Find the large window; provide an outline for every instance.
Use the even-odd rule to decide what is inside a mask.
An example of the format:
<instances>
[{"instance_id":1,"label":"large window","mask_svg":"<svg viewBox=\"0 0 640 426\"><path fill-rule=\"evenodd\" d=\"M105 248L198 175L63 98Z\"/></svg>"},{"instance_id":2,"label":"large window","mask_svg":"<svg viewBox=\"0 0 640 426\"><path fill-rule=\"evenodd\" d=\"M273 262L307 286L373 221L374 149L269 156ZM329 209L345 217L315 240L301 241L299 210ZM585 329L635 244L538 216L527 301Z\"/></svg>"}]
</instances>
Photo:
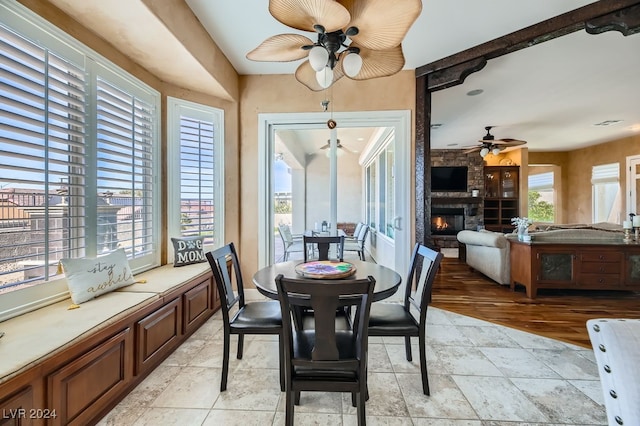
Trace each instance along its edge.
<instances>
[{"instance_id":1,"label":"large window","mask_svg":"<svg viewBox=\"0 0 640 426\"><path fill-rule=\"evenodd\" d=\"M2 4L0 9L0 320L10 311L17 313L66 297L66 286L56 277L58 260L65 257L95 256L124 247L135 272L158 264L160 187L159 183L159 94L18 4Z\"/></svg>"},{"instance_id":2,"label":"large window","mask_svg":"<svg viewBox=\"0 0 640 426\"><path fill-rule=\"evenodd\" d=\"M204 244L217 247L224 243L223 165L223 111L218 109L174 98L168 98L169 135L171 151L169 161L169 169L175 172L168 199L181 201L169 205L170 229L171 236L205 236Z\"/></svg>"},{"instance_id":3,"label":"large window","mask_svg":"<svg viewBox=\"0 0 640 426\"><path fill-rule=\"evenodd\" d=\"M530 166L529 167L530 173L528 177L528 212L527 217L534 222L542 222L553 223L555 220L555 202L554 175L554 171L547 171L535 173L537 166Z\"/></svg>"},{"instance_id":4,"label":"large window","mask_svg":"<svg viewBox=\"0 0 640 426\"><path fill-rule=\"evenodd\" d=\"M621 195L619 177L619 163L612 163L592 167L592 196L593 206L592 210L594 223L602 222L621 223Z\"/></svg>"}]
</instances>

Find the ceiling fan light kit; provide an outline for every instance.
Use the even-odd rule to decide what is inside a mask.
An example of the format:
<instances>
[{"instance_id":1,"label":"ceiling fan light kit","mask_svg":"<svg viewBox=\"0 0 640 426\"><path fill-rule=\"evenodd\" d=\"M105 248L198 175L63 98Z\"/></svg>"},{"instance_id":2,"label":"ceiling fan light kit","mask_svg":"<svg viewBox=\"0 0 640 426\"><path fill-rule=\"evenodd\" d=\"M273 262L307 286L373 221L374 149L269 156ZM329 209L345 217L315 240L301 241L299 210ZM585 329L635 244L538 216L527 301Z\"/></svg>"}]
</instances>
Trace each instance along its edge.
<instances>
[{"instance_id":1,"label":"ceiling fan light kit","mask_svg":"<svg viewBox=\"0 0 640 426\"><path fill-rule=\"evenodd\" d=\"M499 155L502 150L509 147L518 146L526 144L526 141L509 138L497 139L490 132L493 126L486 126L485 129L488 133L479 141L479 145L473 146L463 152L466 154L478 151L482 158L491 153L495 156Z\"/></svg>"},{"instance_id":2,"label":"ceiling fan light kit","mask_svg":"<svg viewBox=\"0 0 640 426\"><path fill-rule=\"evenodd\" d=\"M269 11L276 20L294 29L317 33L317 41L295 34L282 34L270 37L246 55L248 59L256 61L274 61L281 62L298 60L307 57L306 61L299 66L295 73L296 79L311 90L318 91L326 89L345 75L350 79L363 80L392 75L402 70L405 64L401 43L409 29L422 11L422 0L396 0L392 2L382 0L269 0Z\"/></svg>"}]
</instances>

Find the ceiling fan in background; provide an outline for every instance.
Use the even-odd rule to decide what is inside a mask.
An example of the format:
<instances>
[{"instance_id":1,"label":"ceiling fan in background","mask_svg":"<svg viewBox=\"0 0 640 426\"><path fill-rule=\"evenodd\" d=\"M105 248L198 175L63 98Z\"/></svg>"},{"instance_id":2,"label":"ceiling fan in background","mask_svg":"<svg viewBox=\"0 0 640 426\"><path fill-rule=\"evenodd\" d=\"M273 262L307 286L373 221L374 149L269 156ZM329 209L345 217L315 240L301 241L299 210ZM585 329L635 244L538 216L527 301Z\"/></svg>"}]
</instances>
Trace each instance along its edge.
<instances>
[{"instance_id":1,"label":"ceiling fan in background","mask_svg":"<svg viewBox=\"0 0 640 426\"><path fill-rule=\"evenodd\" d=\"M496 139L490 132L494 126L486 126L485 129L488 133L479 140L479 144L464 151L465 154L478 151L483 158L490 152L494 155L498 155L503 150L509 147L518 146L526 144L526 141L509 138Z\"/></svg>"},{"instance_id":2,"label":"ceiling fan in background","mask_svg":"<svg viewBox=\"0 0 640 426\"><path fill-rule=\"evenodd\" d=\"M340 139L337 139L337 141L336 145L338 150L337 149L337 154L339 157L342 153L341 150L343 150L346 152L350 153L354 153L353 151L346 147L342 145ZM321 150L326 150L330 148L330 140L328 140L326 144L319 149ZM330 151L327 151L326 153L328 157L329 155Z\"/></svg>"},{"instance_id":3,"label":"ceiling fan in background","mask_svg":"<svg viewBox=\"0 0 640 426\"><path fill-rule=\"evenodd\" d=\"M308 58L296 69L295 76L298 81L313 91L319 91L327 88L345 75L354 80L363 80L392 75L402 70L405 62L401 43L409 29L422 10L422 0L333 0L269 0L269 11L276 20L294 29L317 33L317 42L299 34L281 34L270 37L245 56L249 59L256 61L287 62Z\"/></svg>"}]
</instances>

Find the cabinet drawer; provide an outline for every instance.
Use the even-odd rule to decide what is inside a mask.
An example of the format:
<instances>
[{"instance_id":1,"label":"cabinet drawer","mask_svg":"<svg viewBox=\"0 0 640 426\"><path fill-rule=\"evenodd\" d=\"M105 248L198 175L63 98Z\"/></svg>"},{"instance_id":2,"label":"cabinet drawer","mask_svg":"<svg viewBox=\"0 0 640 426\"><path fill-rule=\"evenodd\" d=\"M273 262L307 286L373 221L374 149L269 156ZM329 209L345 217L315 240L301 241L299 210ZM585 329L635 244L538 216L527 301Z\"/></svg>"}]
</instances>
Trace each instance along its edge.
<instances>
[{"instance_id":1,"label":"cabinet drawer","mask_svg":"<svg viewBox=\"0 0 640 426\"><path fill-rule=\"evenodd\" d=\"M605 289L609 288L613 289L620 286L620 274L581 274L579 278L578 285L579 288L584 288Z\"/></svg>"},{"instance_id":2,"label":"cabinet drawer","mask_svg":"<svg viewBox=\"0 0 640 426\"><path fill-rule=\"evenodd\" d=\"M590 263L588 262L582 262L580 266L580 271L584 273L609 274L619 274L621 271L621 263L617 262L601 262L603 263L595 262Z\"/></svg>"},{"instance_id":3,"label":"cabinet drawer","mask_svg":"<svg viewBox=\"0 0 640 426\"><path fill-rule=\"evenodd\" d=\"M583 262L620 262L622 259L622 253L618 252L612 252L606 251L608 252L582 252L580 255L580 260Z\"/></svg>"}]
</instances>

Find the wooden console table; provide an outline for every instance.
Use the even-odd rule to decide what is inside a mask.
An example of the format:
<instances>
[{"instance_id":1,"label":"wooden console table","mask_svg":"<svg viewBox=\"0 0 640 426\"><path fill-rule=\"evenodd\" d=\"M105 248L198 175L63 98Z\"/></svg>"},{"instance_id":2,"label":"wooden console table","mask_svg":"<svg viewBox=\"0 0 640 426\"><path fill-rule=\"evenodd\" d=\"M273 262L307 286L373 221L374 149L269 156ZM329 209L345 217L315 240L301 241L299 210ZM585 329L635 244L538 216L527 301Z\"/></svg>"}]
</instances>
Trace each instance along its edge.
<instances>
[{"instance_id":1,"label":"wooden console table","mask_svg":"<svg viewBox=\"0 0 640 426\"><path fill-rule=\"evenodd\" d=\"M527 296L532 299L536 297L538 289L564 289L609 290L640 291L640 244L632 243L626 244L621 241L595 241L535 242L527 243L509 239L510 250L511 281L510 286L512 290L519 284L525 287Z\"/></svg>"}]
</instances>

